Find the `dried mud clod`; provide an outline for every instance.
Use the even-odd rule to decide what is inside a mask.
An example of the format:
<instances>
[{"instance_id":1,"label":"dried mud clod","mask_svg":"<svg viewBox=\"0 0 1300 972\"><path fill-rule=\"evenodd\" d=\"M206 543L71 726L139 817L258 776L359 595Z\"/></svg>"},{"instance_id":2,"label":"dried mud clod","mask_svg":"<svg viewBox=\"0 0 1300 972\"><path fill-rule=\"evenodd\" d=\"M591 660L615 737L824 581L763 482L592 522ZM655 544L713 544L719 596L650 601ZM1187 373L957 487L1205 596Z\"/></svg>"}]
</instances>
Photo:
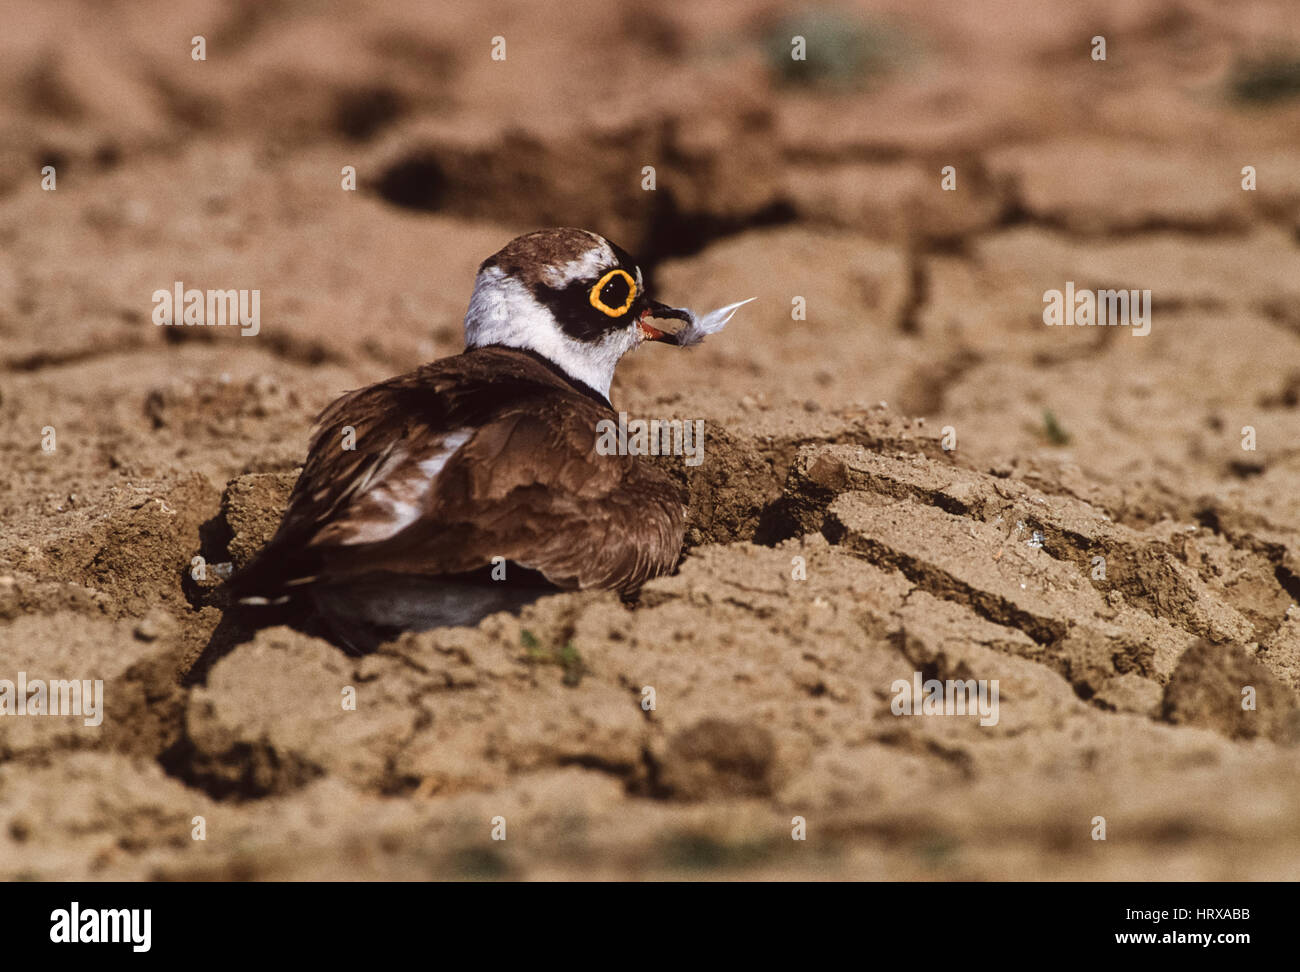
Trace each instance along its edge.
<instances>
[{"instance_id":1,"label":"dried mud clod","mask_svg":"<svg viewBox=\"0 0 1300 972\"><path fill-rule=\"evenodd\" d=\"M806 446L792 466L780 503L792 531L821 532L835 545L903 575L920 590L959 604L975 616L1024 632L1036 646L1036 654L1066 676L1083 699L1108 690L1097 703L1135 711L1152 711L1150 691L1122 692L1115 704L1122 676L1137 675L1159 686L1168 681L1181 655L1202 637L1220 645L1245 644L1260 636L1253 623L1210 589L1213 572L1201 577L1178 543L1118 525L1103 511L1081 501L1046 495L1020 482L984 474L914 454L889 455L852 446ZM1286 593L1279 586L1274 594L1285 601Z\"/></svg>"},{"instance_id":2,"label":"dried mud clod","mask_svg":"<svg viewBox=\"0 0 1300 972\"><path fill-rule=\"evenodd\" d=\"M1183 654L1164 691L1160 717L1171 723L1208 728L1235 739L1270 739L1276 742L1294 744L1300 741L1300 697L1266 668L1240 649L1199 641Z\"/></svg>"}]
</instances>

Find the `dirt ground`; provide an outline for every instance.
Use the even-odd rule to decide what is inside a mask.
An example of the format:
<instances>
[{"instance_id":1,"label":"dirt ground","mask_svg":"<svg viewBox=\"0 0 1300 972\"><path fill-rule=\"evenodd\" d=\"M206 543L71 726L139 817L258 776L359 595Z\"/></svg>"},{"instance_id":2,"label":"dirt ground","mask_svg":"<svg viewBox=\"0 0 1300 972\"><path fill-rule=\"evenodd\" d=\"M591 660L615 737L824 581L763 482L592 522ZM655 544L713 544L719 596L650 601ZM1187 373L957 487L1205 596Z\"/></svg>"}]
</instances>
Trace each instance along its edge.
<instances>
[{"instance_id":1,"label":"dirt ground","mask_svg":"<svg viewBox=\"0 0 1300 972\"><path fill-rule=\"evenodd\" d=\"M103 679L105 719L0 715L0 876L9 879L735 878L778 879L1296 879L1300 873L1300 29L1291 2L871 3L818 8L678 0L475 3L30 3L6 12L0 65L0 677ZM550 224L590 227L640 256L660 299L701 309L758 297L701 349L643 348L621 365L612 400L632 416L705 420L705 462L660 459L690 495L690 530L678 573L649 583L634 606L602 593L564 594L471 628L411 635L362 660L283 627L222 651L220 564L244 564L273 531L318 410L342 392L457 351L475 266L516 234ZM261 290L261 331L154 326L152 293L184 286ZM1043 292L1067 286L1151 290L1151 330L1045 327ZM924 678L998 680L1001 717L893 715L893 682Z\"/></svg>"}]
</instances>

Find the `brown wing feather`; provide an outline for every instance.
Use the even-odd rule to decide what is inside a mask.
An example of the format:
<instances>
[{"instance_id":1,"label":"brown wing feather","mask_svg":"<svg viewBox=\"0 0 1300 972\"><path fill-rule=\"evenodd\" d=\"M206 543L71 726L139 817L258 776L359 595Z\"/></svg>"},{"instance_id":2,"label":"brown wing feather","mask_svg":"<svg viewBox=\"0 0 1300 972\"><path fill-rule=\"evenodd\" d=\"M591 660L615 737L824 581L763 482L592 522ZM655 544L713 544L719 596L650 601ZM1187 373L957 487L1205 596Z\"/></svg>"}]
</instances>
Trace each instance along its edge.
<instances>
[{"instance_id":1,"label":"brown wing feather","mask_svg":"<svg viewBox=\"0 0 1300 972\"><path fill-rule=\"evenodd\" d=\"M561 587L633 590L649 578L670 570L679 556L684 530L684 511L676 488L656 469L629 456L601 456L595 450L597 421L608 416L597 405L566 400L544 414L514 409L482 429L450 461L441 478L431 522L442 527L435 534L425 522L412 529L412 541L436 563L467 571L499 556L536 570Z\"/></svg>"},{"instance_id":2,"label":"brown wing feather","mask_svg":"<svg viewBox=\"0 0 1300 972\"><path fill-rule=\"evenodd\" d=\"M684 535L684 513L677 490L658 470L632 457L596 453L596 423L616 417L608 407L589 399L526 355L501 349L480 349L343 396L321 414L308 456L278 532L256 563L232 583L244 591L341 580L383 570L436 575L478 570L499 556L540 572L559 587L631 590L675 565ZM432 478L419 464L455 441L464 440ZM413 517L390 532L385 525L406 502L419 506ZM356 451L343 450L341 429L349 424L356 430Z\"/></svg>"}]
</instances>

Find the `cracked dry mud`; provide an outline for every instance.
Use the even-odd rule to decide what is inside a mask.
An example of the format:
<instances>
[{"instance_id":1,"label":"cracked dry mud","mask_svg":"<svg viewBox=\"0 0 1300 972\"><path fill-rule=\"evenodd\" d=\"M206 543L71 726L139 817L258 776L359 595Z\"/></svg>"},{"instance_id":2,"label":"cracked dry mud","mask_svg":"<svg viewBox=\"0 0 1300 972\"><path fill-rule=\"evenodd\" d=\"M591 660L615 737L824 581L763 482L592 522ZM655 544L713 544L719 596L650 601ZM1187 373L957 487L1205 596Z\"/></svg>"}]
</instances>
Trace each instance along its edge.
<instances>
[{"instance_id":1,"label":"cracked dry mud","mask_svg":"<svg viewBox=\"0 0 1300 972\"><path fill-rule=\"evenodd\" d=\"M347 4L240 19L213 6L147 4L115 14L116 48L101 52L83 12L29 11L4 67L3 151L26 165L53 153L62 167L56 194L0 181L0 676L103 678L107 714L95 731L74 720L0 717L0 878L1284 878L1300 877L1300 259L1296 102L1244 110L1219 97L1216 78L1263 37L1300 39L1284 4L1252 3L1248 29L1209 2L1116 4L1103 25L1123 55L1105 80L1060 56L1088 26L1013 3L1000 17L876 4L872 15L899 17L923 59L858 93L779 87L748 49L768 21L721 6L644 4L660 39L645 49L607 5L582 2L563 56L518 48L503 79L464 51L470 15L396 3L381 16ZM612 396L630 415L706 420L704 465L660 459L690 502L687 548L678 573L649 583L631 607L609 594L564 594L474 628L409 635L361 660L282 627L232 649L209 645L220 624L219 577L190 578L191 558L244 564L274 530L317 411L341 392L455 351L475 264L516 233L550 222L592 225L645 256L662 299L703 307L758 296L726 330L693 353L647 347L623 363ZM174 280L263 290L263 330L256 339L153 327L148 295ZM1043 328L1041 292L1064 284L1151 287L1156 298L1151 335ZM999 722L892 715L892 682L930 677L999 680ZM198 18L231 52L200 77L161 52ZM603 113L581 102L596 37L625 46ZM532 4L503 7L503 31L547 35ZM647 203L630 174L661 156L664 194ZM935 193L933 172L951 160L963 175L954 200ZM1235 189L1244 158L1268 174L1255 194ZM1052 99L1090 108L1088 132L1074 130ZM1191 84L1182 51L1194 42L1211 65ZM357 164L364 188L340 193L339 165ZM790 320L793 294L807 298L808 321ZM56 427L57 452L40 451L42 427ZM790 840L792 817L807 819L808 841ZM495 816L507 818L508 840L489 839Z\"/></svg>"}]
</instances>

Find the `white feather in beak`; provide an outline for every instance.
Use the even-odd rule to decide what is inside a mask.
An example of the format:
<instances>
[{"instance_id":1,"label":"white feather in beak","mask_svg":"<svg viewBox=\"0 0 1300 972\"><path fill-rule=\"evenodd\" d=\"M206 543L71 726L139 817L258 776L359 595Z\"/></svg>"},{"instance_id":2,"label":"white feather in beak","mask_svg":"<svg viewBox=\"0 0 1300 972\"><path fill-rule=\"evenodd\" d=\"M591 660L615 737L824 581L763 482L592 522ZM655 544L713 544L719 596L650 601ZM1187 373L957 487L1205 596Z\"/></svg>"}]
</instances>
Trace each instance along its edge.
<instances>
[{"instance_id":1,"label":"white feather in beak","mask_svg":"<svg viewBox=\"0 0 1300 972\"><path fill-rule=\"evenodd\" d=\"M673 335L673 342L682 347L692 346L701 343L706 336L716 333L724 328L739 308L757 298L752 297L714 310L700 316L689 310L690 318L682 329Z\"/></svg>"}]
</instances>

